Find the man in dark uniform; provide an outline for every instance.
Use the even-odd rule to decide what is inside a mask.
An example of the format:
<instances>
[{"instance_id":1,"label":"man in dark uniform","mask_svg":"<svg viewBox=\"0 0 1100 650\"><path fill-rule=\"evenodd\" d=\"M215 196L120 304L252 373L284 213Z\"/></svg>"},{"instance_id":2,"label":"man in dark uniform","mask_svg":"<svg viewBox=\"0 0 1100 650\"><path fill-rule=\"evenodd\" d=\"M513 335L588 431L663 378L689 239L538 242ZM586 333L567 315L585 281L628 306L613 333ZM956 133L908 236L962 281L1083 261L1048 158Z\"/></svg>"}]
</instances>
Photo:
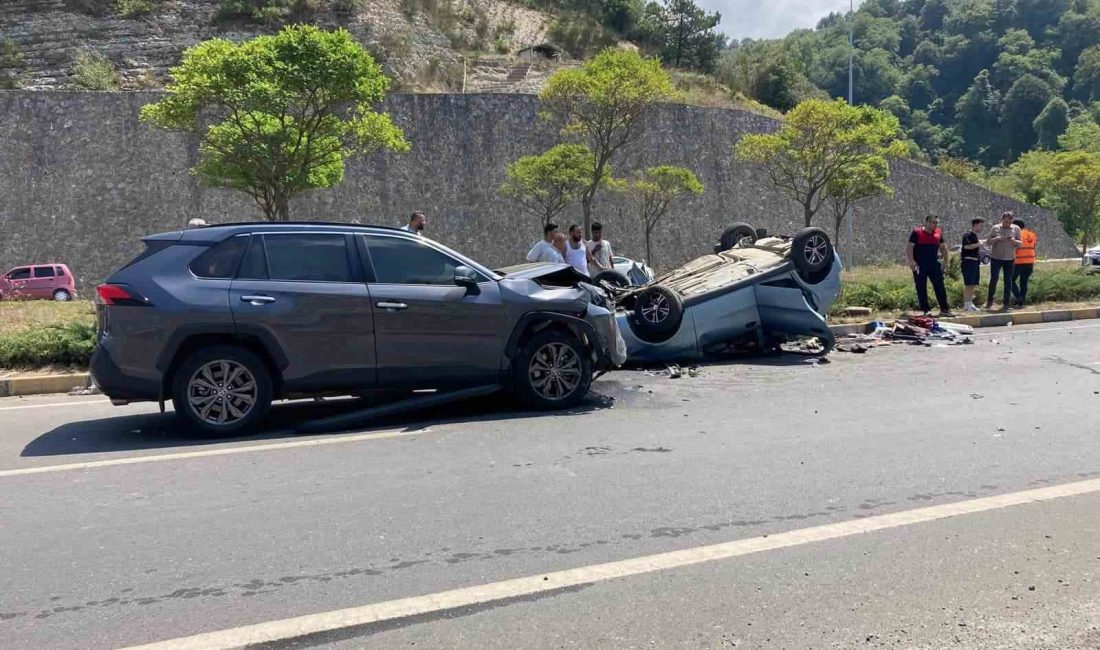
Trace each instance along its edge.
<instances>
[{"instance_id":1,"label":"man in dark uniform","mask_svg":"<svg viewBox=\"0 0 1100 650\"><path fill-rule=\"evenodd\" d=\"M919 305L922 312L927 315L931 312L927 291L928 280L932 283L940 309L939 317L954 317L950 310L947 297L943 269L948 265L949 252L939 227L939 216L929 215L926 219L924 225L916 227L911 233L906 251L907 260L913 273ZM942 255L942 266L940 261Z\"/></svg>"}]
</instances>

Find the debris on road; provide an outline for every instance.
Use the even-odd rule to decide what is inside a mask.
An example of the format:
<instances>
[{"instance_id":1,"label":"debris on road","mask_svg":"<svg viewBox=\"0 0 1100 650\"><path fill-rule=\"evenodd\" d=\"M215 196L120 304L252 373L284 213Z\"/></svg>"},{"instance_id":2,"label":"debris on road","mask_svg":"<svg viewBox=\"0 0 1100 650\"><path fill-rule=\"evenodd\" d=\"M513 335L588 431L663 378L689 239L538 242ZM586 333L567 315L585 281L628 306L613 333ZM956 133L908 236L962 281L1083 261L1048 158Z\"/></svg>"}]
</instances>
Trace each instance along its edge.
<instances>
[{"instance_id":1,"label":"debris on road","mask_svg":"<svg viewBox=\"0 0 1100 650\"><path fill-rule=\"evenodd\" d=\"M845 336L837 347L839 351L863 354L873 347L903 342L908 344L929 347L947 347L957 345L972 345L973 328L968 325L936 320L930 317L911 315L904 319L900 319L892 323L877 321L868 324L864 333Z\"/></svg>"},{"instance_id":2,"label":"debris on road","mask_svg":"<svg viewBox=\"0 0 1100 650\"><path fill-rule=\"evenodd\" d=\"M678 379L683 375L682 370L679 365L672 364L667 367L670 379Z\"/></svg>"}]
</instances>

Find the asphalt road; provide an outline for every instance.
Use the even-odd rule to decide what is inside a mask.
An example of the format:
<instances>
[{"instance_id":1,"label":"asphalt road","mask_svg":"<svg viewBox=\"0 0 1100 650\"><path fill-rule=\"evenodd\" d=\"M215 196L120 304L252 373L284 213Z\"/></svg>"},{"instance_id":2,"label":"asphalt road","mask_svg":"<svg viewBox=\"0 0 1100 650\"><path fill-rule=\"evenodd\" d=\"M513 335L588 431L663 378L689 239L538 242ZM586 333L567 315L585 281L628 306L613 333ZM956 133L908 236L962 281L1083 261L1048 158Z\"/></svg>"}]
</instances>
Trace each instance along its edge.
<instances>
[{"instance_id":1,"label":"asphalt road","mask_svg":"<svg viewBox=\"0 0 1100 650\"><path fill-rule=\"evenodd\" d=\"M221 642L266 641L262 647L616 648L620 647L765 648L1100 648L1100 323L1081 323L983 330L972 347L879 347L863 355L838 353L819 366L794 356L729 361L676 380L639 371L613 373L595 382L596 395L574 413L524 414L495 398L385 422L368 429L317 436L294 435L295 422L348 409L348 403L284 405L261 436L229 441L190 440L152 406L111 407L103 398L50 397L0 400L0 648L112 648L227 630Z\"/></svg>"}]
</instances>

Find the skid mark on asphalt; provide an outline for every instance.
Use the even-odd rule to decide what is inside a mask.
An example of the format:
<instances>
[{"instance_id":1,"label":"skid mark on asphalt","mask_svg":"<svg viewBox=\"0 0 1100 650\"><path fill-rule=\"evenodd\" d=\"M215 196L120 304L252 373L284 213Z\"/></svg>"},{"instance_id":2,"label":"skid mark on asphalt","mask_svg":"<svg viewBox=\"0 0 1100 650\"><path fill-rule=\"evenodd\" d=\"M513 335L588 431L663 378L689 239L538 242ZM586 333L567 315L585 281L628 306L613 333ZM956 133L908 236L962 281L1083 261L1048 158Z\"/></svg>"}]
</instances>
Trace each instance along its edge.
<instances>
[{"instance_id":1,"label":"skid mark on asphalt","mask_svg":"<svg viewBox=\"0 0 1100 650\"><path fill-rule=\"evenodd\" d=\"M322 643L358 628L360 635L373 633L379 626L392 626L406 619L460 612L466 608L505 603L563 590L765 552L1029 504L1039 503L1068 497L1100 493L1100 478L1055 486L938 505L756 537L523 577L440 592L245 626L138 646L145 650L170 650L235 648L295 640L310 643Z\"/></svg>"},{"instance_id":2,"label":"skid mark on asphalt","mask_svg":"<svg viewBox=\"0 0 1100 650\"><path fill-rule=\"evenodd\" d=\"M1100 369L1094 368L1090 365L1076 362L1065 359L1059 356L1052 356L1048 357L1044 357L1044 360L1050 361L1073 368L1080 369L1095 375L1100 375Z\"/></svg>"}]
</instances>

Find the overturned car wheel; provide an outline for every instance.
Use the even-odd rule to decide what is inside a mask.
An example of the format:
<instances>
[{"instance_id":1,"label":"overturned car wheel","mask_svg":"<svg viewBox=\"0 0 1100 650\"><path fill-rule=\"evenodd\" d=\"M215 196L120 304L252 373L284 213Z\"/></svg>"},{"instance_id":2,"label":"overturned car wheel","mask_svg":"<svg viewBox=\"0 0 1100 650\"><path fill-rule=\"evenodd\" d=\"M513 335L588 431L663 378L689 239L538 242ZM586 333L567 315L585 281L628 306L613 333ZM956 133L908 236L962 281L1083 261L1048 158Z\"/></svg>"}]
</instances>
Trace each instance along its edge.
<instances>
[{"instance_id":1,"label":"overturned car wheel","mask_svg":"<svg viewBox=\"0 0 1100 650\"><path fill-rule=\"evenodd\" d=\"M655 285L648 288L634 298L631 327L640 338L653 342L660 342L669 338L678 330L683 320L684 310L682 299L677 293L662 285Z\"/></svg>"},{"instance_id":2,"label":"overturned car wheel","mask_svg":"<svg viewBox=\"0 0 1100 650\"><path fill-rule=\"evenodd\" d=\"M596 274L592 281L598 286L602 286L603 281L614 287L621 288L629 288L631 283L627 276L616 270L605 270Z\"/></svg>"},{"instance_id":3,"label":"overturned car wheel","mask_svg":"<svg viewBox=\"0 0 1100 650\"><path fill-rule=\"evenodd\" d=\"M719 252L729 250L739 245L752 244L756 242L756 231L750 224L738 222L732 225L723 232L720 238Z\"/></svg>"},{"instance_id":4,"label":"overturned car wheel","mask_svg":"<svg viewBox=\"0 0 1100 650\"><path fill-rule=\"evenodd\" d=\"M817 276L831 268L835 254L829 237L825 231L819 228L809 227L799 231L792 239L791 257L801 277L810 282Z\"/></svg>"},{"instance_id":5,"label":"overturned car wheel","mask_svg":"<svg viewBox=\"0 0 1100 650\"><path fill-rule=\"evenodd\" d=\"M554 329L537 333L522 347L513 362L515 394L526 406L538 409L553 409L566 408L577 405L588 392L592 380L593 368L590 352L580 340L570 332Z\"/></svg>"}]
</instances>

